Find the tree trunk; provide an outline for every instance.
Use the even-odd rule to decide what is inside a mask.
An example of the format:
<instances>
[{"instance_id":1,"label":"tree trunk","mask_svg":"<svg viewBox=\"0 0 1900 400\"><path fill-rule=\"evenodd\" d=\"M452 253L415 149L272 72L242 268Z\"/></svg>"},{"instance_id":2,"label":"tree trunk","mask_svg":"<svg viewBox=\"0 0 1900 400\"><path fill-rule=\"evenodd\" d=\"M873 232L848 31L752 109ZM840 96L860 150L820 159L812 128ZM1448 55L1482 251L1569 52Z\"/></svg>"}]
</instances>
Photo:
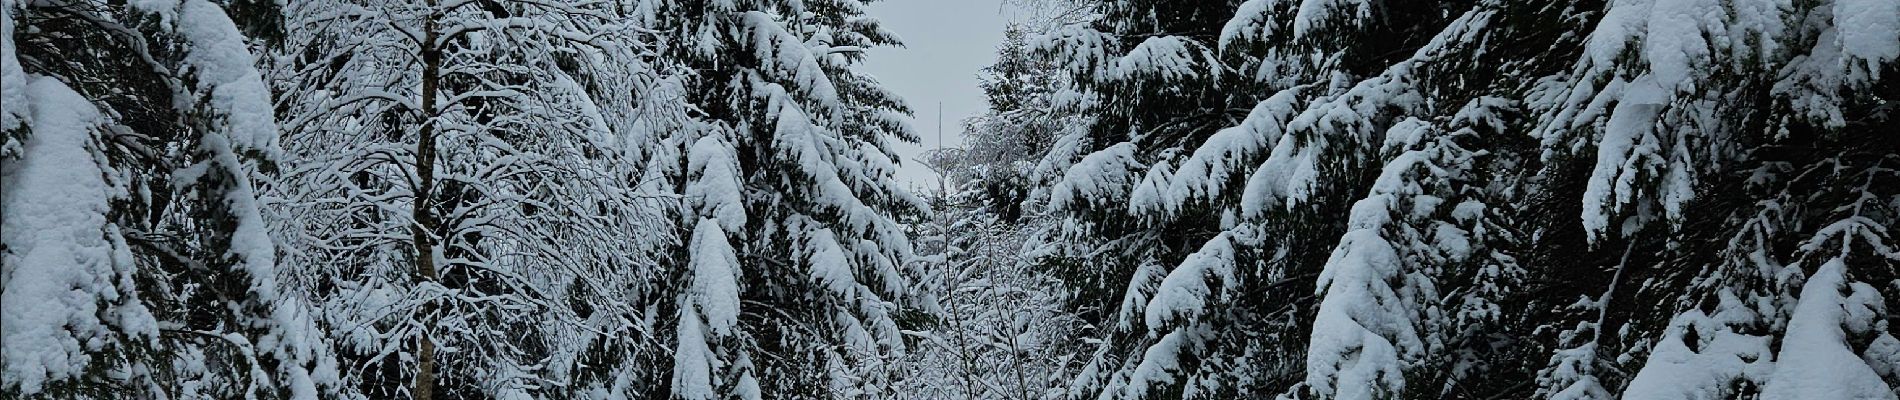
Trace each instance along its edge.
<instances>
[{"instance_id":1,"label":"tree trunk","mask_svg":"<svg viewBox=\"0 0 1900 400\"><path fill-rule=\"evenodd\" d=\"M437 224L432 209L434 164L437 157L435 123L437 112L436 96L440 71L441 55L437 44L437 0L427 0L428 9L423 28L426 37L420 45L423 64L420 100L422 119L418 134L416 158L416 185L412 204L413 222L412 230L415 253L415 266L419 282L434 282L438 278L433 255L436 245L431 232ZM425 319L424 330L418 334L417 367L412 395L418 400L434 399L435 373L434 343L428 330L436 325L432 302L425 302L418 314Z\"/></svg>"}]
</instances>

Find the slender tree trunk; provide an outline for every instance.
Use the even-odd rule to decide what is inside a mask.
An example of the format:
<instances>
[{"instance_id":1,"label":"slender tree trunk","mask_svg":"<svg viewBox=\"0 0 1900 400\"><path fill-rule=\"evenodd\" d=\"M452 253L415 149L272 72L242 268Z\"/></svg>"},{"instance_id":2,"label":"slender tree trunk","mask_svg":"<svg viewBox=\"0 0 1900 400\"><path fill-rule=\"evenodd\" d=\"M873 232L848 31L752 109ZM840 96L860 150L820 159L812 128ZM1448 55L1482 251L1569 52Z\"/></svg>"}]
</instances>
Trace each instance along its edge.
<instances>
[{"instance_id":1,"label":"slender tree trunk","mask_svg":"<svg viewBox=\"0 0 1900 400\"><path fill-rule=\"evenodd\" d=\"M1031 398L1022 362L1023 350L1018 338L1024 333L1015 324L1016 318L1011 318L1007 323L1009 336L1011 368L1017 385L1010 395L1026 400ZM1001 245L997 241L999 234L993 226L985 226L983 237L985 262L989 285L988 291L992 293L990 299L1002 299L1002 294L996 293L997 272L998 266L996 260L1007 252L997 250ZM1017 307L1016 312L1020 313L1026 311Z\"/></svg>"},{"instance_id":2,"label":"slender tree trunk","mask_svg":"<svg viewBox=\"0 0 1900 400\"><path fill-rule=\"evenodd\" d=\"M420 282L434 282L438 279L433 253L436 246L431 230L437 225L432 209L434 166L437 157L435 123L437 112L436 96L440 71L441 54L437 44L437 0L426 0L427 13L423 25L425 38L420 45L423 64L420 99L422 121L418 133L416 168L417 183L413 194L413 236L417 277ZM434 398L435 372L434 344L428 329L435 326L433 303L424 303L420 314L426 321L418 337L417 368L412 394L416 400L430 400Z\"/></svg>"},{"instance_id":3,"label":"slender tree trunk","mask_svg":"<svg viewBox=\"0 0 1900 400\"><path fill-rule=\"evenodd\" d=\"M962 377L964 381L965 395L966 399L973 400L977 399L980 386L976 380L980 370L975 356L971 352L968 342L967 321L961 312L962 308L955 298L960 288L966 282L959 280L950 286L951 307L950 311L954 326L959 357L964 365ZM945 265L954 268L961 268L955 264L960 261L949 258L949 249L953 246L950 232L943 232L945 245Z\"/></svg>"}]
</instances>

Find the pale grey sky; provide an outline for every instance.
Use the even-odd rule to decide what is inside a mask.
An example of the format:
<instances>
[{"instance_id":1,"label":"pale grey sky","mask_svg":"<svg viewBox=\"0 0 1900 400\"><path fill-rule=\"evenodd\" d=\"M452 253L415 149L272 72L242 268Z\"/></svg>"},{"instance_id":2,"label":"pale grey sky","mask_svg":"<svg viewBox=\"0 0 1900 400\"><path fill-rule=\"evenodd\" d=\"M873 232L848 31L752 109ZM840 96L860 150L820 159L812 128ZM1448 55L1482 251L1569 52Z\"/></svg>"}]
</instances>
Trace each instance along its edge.
<instances>
[{"instance_id":1,"label":"pale grey sky","mask_svg":"<svg viewBox=\"0 0 1900 400\"><path fill-rule=\"evenodd\" d=\"M871 50L864 70L874 76L887 87L904 96L915 110L913 125L923 139L920 145L899 144L897 148L905 162L897 178L907 186L935 188L936 176L915 159L921 152L937 145L937 103L942 102L943 147L957 147L961 142L961 120L984 112L987 108L983 92L977 85L976 75L979 69L993 63L996 46L1002 39L1006 17L1000 0L885 0L871 4L870 13L905 40L907 48L879 48Z\"/></svg>"}]
</instances>

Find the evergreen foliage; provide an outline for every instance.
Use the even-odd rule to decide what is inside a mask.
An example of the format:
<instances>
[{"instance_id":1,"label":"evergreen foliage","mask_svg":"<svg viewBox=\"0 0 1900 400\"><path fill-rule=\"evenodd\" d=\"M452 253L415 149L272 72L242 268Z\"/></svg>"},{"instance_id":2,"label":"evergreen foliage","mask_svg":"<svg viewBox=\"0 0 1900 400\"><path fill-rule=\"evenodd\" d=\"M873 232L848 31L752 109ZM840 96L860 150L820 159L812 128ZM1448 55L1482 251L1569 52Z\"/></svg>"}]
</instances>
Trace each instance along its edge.
<instances>
[{"instance_id":1,"label":"evergreen foliage","mask_svg":"<svg viewBox=\"0 0 1900 400\"><path fill-rule=\"evenodd\" d=\"M995 63L977 73L990 110L962 122L966 145L904 160L896 145L916 141L906 100L862 70L870 50L904 44L858 0L0 0L0 398L9 399L1441 399L1894 399L1900 384L1900 243L1900 144L1893 103L1900 100L1900 0L1009 0L1022 17L1005 30ZM896 176L902 162L924 162L944 179L937 193L911 193Z\"/></svg>"}]
</instances>

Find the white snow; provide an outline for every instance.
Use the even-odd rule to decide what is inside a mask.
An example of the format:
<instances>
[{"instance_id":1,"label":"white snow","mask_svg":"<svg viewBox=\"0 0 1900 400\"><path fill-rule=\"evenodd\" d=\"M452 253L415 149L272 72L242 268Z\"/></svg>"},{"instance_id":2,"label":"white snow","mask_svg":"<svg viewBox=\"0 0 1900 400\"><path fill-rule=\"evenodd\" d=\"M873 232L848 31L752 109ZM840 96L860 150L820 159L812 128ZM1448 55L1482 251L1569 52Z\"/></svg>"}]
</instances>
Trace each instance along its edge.
<instances>
[{"instance_id":1,"label":"white snow","mask_svg":"<svg viewBox=\"0 0 1900 400\"><path fill-rule=\"evenodd\" d=\"M1631 379L1623 393L1623 398L1629 400L1697 400L1726 398L1734 394L1728 392L1738 380L1754 379L1774 367L1769 352L1769 338L1735 332L1730 325L1750 323L1760 317L1732 295L1724 293L1714 315L1705 314L1700 310L1690 310L1674 318L1635 377Z\"/></svg>"},{"instance_id":2,"label":"white snow","mask_svg":"<svg viewBox=\"0 0 1900 400\"><path fill-rule=\"evenodd\" d=\"M1090 77L1098 81L1108 80L1111 71L1118 63L1117 58L1113 57L1110 49L1119 46L1119 39L1112 35L1092 29L1080 24L1064 26L1040 36L1030 42L1030 50L1039 54L1046 54L1057 67L1072 73Z\"/></svg>"},{"instance_id":3,"label":"white snow","mask_svg":"<svg viewBox=\"0 0 1900 400\"><path fill-rule=\"evenodd\" d=\"M1890 381L1900 377L1900 339L1889 333L1882 333L1869 345L1862 358L1876 373Z\"/></svg>"},{"instance_id":4,"label":"white snow","mask_svg":"<svg viewBox=\"0 0 1900 400\"><path fill-rule=\"evenodd\" d=\"M1800 297L1790 318L1779 350L1776 354L1774 373L1769 376L1761 396L1765 400L1880 399L1894 399L1896 392L1862 358L1848 347L1844 324L1851 325L1858 319L1864 325L1871 313L1854 319L1851 311L1865 304L1880 304L1877 293L1870 299L1843 298L1842 291L1850 286L1845 283L1846 264L1844 260L1837 258L1822 265L1804 284ZM1873 292L1869 289L1855 291L1855 295Z\"/></svg>"},{"instance_id":5,"label":"white snow","mask_svg":"<svg viewBox=\"0 0 1900 400\"><path fill-rule=\"evenodd\" d=\"M675 397L690 400L710 400L718 397L713 387L713 372L719 362L708 347L701 323L691 307L682 307L679 317L680 321L676 330L678 344L674 352L673 373L671 390Z\"/></svg>"},{"instance_id":6,"label":"white snow","mask_svg":"<svg viewBox=\"0 0 1900 400\"><path fill-rule=\"evenodd\" d=\"M1663 149L1655 131L1658 118L1665 108L1669 93L1652 76L1644 75L1626 86L1598 144L1596 164L1583 197L1583 223L1586 230L1594 235L1601 235L1611 227L1615 216L1636 217L1627 215L1624 210L1640 200L1637 196L1645 177L1655 177L1666 162L1659 156Z\"/></svg>"},{"instance_id":7,"label":"white snow","mask_svg":"<svg viewBox=\"0 0 1900 400\"><path fill-rule=\"evenodd\" d=\"M12 130L27 122L31 112L28 106L26 88L28 79L19 60L15 41L15 23L13 14L17 5L14 0L0 0L0 131ZM0 155L10 154L21 145L8 138L0 138Z\"/></svg>"},{"instance_id":8,"label":"white snow","mask_svg":"<svg viewBox=\"0 0 1900 400\"><path fill-rule=\"evenodd\" d=\"M1551 400L1606 400L1615 399L1594 375L1597 347L1597 343L1587 343L1579 347L1558 350L1553 356L1553 365L1548 376L1540 376L1540 384L1548 385L1554 383L1557 387L1545 386L1557 390L1549 396Z\"/></svg>"},{"instance_id":9,"label":"white snow","mask_svg":"<svg viewBox=\"0 0 1900 400\"><path fill-rule=\"evenodd\" d=\"M1057 210L1078 209L1087 206L1100 206L1112 203L1118 203L1129 196L1138 179L1136 174L1146 167L1135 159L1135 145L1127 141L1087 155L1070 167L1051 190L1050 207Z\"/></svg>"},{"instance_id":10,"label":"white snow","mask_svg":"<svg viewBox=\"0 0 1900 400\"><path fill-rule=\"evenodd\" d=\"M1136 400L1145 398L1155 383L1168 384L1176 381L1175 373L1181 370L1180 359L1187 350L1191 327L1183 327L1172 331L1164 335L1144 351L1139 363L1127 379L1127 385L1122 388L1122 398Z\"/></svg>"},{"instance_id":11,"label":"white snow","mask_svg":"<svg viewBox=\"0 0 1900 400\"><path fill-rule=\"evenodd\" d=\"M272 106L274 102L243 36L221 7L207 0L184 0L179 15L179 32L190 44L183 62L189 69L183 72L195 75L200 91L207 91L211 106L222 113L223 132L237 149L260 152L275 159L280 151L278 145L279 135Z\"/></svg>"},{"instance_id":12,"label":"white snow","mask_svg":"<svg viewBox=\"0 0 1900 400\"><path fill-rule=\"evenodd\" d=\"M908 345L978 348L974 369L1048 366L1003 387L1045 390L1021 398L1209 398L1242 387L1241 397L1353 399L1446 395L1499 366L1484 353L1486 343L1551 356L1534 381L1503 389L1553 399L1720 399L1759 387L1761 400L1896 399L1900 346L1883 295L1900 285L1850 267L1887 267L1900 251L1885 243L1899 203L1881 191L1887 169L1856 171L1860 158L1830 160L1841 167L1788 179L1802 165L1752 158L1758 144L1802 146L1811 127L1828 140L1861 138L1850 122L1880 121L1880 79L1900 59L1900 0L1607 0L1600 11L1516 6L1485 0L1421 16L1383 0L1234 0L1209 9L1235 13L1210 37L1212 27L1139 27L1170 24L1167 3L1089 2L1030 44L1035 135L1048 152L1031 170L1020 232L950 232L1000 243L982 273L945 266L980 252L938 237L910 243L917 220L895 215L958 215L970 198L947 198L941 211L892 181L896 146L913 138L902 98L854 69L873 44L896 38L854 0L533 2L502 7L535 16L496 17L490 3L446 0L447 69L455 82L434 119L444 129L437 178L478 201L449 201L448 234L437 256L454 268L489 268L509 293L410 280L403 225L419 200L411 191L417 106L413 4L404 1L278 1L292 10L290 47L265 48L245 37L219 0L125 0L93 17L137 27L100 40L146 39L164 55L147 61L187 86L156 100L187 114L176 120L192 138L118 136L117 116L84 95L146 95L60 81L99 82L92 73L51 78L62 60L41 58L51 24L22 29L21 10L69 6L0 0L0 129L25 135L0 143L0 391L34 397L65 379L179 385L176 398L209 397L219 383L254 383L269 393L301 400L387 395L348 393L374 373L338 362L336 350L413 361L402 341L425 329L441 337L446 377L472 380L489 397L755 399L782 394L792 373L841 397L958 397L901 391ZM1648 315L1610 317L1624 269L1572 307L1597 312L1596 322L1511 320L1513 296L1549 283L1523 276L1513 255L1534 255L1570 225L1521 220L1546 199L1543 185L1583 185L1580 221L1591 246L1650 229L1683 230L1696 185L1738 165L1757 171L1746 192L1804 189L1805 178L1873 174L1854 207L1828 203L1834 193L1754 201L1765 216L1678 294L1690 271L1642 271L1633 284ZM233 272L247 275L229 304L184 305L218 313L222 332L201 332L235 346L242 361L201 344L155 340L159 331L197 323L157 320L134 288L173 288L155 273L138 235L163 235L169 225L232 234L229 253L185 256L236 259ZM1107 127L1200 107L1229 124L1120 141ZM1207 104L1153 104L1141 92L1174 82L1256 74ZM1362 40L1383 40L1365 27L1415 27L1431 41L1407 54L1377 54L1378 60L1349 60ZM938 279L972 279L953 294L984 297L977 323L941 319ZM114 201L214 196L155 210L157 233L131 224ZM176 371L125 362L105 349L152 342ZM1084 275L1000 283L999 269L1078 266ZM1293 303L1277 312L1235 304L1252 290L1295 290ZM523 340L546 340L544 348L485 340L497 324L532 321ZM1781 262L1818 260L1825 246L1875 253L1832 259L1809 276ZM1558 23L1546 35L1486 28L1493 18ZM1526 56L1505 39L1535 39L1584 48ZM1100 321L1047 320L1043 308L1100 315ZM747 278L784 275L790 287L743 287ZM1275 92L1234 123L1234 102ZM1343 236L1313 239L1309 224L1345 225ZM424 320L408 315L425 301L453 304ZM1462 69L1502 72L1496 82L1466 82ZM1809 214L1866 213L1817 226ZM658 351L623 361L616 346ZM775 302L807 302L797 313L774 311ZM1590 167L1586 182L1551 178ZM288 168L282 175L260 173L265 164Z\"/></svg>"},{"instance_id":13,"label":"white snow","mask_svg":"<svg viewBox=\"0 0 1900 400\"><path fill-rule=\"evenodd\" d=\"M1435 128L1432 124L1413 117L1408 117L1395 123L1386 132L1383 144L1380 146L1383 152L1395 154L1404 151L1422 143L1426 138L1430 137Z\"/></svg>"},{"instance_id":14,"label":"white snow","mask_svg":"<svg viewBox=\"0 0 1900 400\"><path fill-rule=\"evenodd\" d=\"M156 327L129 285L129 263L116 227L105 218L115 189L109 186L98 160L94 133L104 117L91 103L55 78L31 76L25 89L32 131L20 160L3 171L6 190L0 212L6 216L0 238L10 250L3 265L6 284L0 298L0 343L5 349L5 382L18 385L23 394L38 393L46 382L73 378L83 373L94 360L93 352L118 339L115 331L137 335L156 336Z\"/></svg>"},{"instance_id":15,"label":"white snow","mask_svg":"<svg viewBox=\"0 0 1900 400\"><path fill-rule=\"evenodd\" d=\"M1211 201L1259 164L1266 151L1275 146L1284 134L1282 129L1299 110L1301 95L1306 92L1307 86L1298 86L1278 92L1257 104L1240 124L1218 131L1203 142L1181 165L1167 185L1165 193L1158 203L1159 209L1132 209L1138 213L1151 214L1155 211L1174 212L1192 201Z\"/></svg>"},{"instance_id":16,"label":"white snow","mask_svg":"<svg viewBox=\"0 0 1900 400\"><path fill-rule=\"evenodd\" d=\"M1611 3L1586 42L1585 58L1581 63L1588 69L1599 71L1618 64L1618 59L1632 43L1640 46L1637 50L1649 73L1655 76L1656 83L1669 93L1691 87L1700 76L1693 76L1696 72L1709 70L1714 53L1730 43L1713 43L1703 32L1723 32L1728 24L1724 6L1713 0L1618 0ZM1756 29L1766 29L1770 35L1777 30L1776 15L1763 13L1767 7L1741 7L1749 17L1762 18L1763 22L1754 24ZM1747 35L1747 31L1739 31L1732 34ZM1772 39L1772 37L1758 34L1758 38ZM1742 2L1746 6L1753 6L1752 2ZM1742 21L1745 27L1750 21ZM1738 41L1734 45L1746 43Z\"/></svg>"},{"instance_id":17,"label":"white snow","mask_svg":"<svg viewBox=\"0 0 1900 400\"><path fill-rule=\"evenodd\" d=\"M821 114L829 115L841 111L842 107L836 87L820 66L818 59L802 40L786 30L784 25L768 14L758 11L746 11L741 15L744 32L748 34L753 55L764 62L763 71L766 75L790 84L805 98L815 102Z\"/></svg>"},{"instance_id":18,"label":"white snow","mask_svg":"<svg viewBox=\"0 0 1900 400\"><path fill-rule=\"evenodd\" d=\"M684 194L690 207L700 215L716 218L725 231L742 231L747 221L743 199L744 192L738 169L738 163L730 145L719 137L708 135L695 142L688 154L688 171L694 176L687 184Z\"/></svg>"},{"instance_id":19,"label":"white snow","mask_svg":"<svg viewBox=\"0 0 1900 400\"><path fill-rule=\"evenodd\" d=\"M1154 163L1128 196L1127 213L1133 217L1155 219L1167 219L1178 210L1178 205L1170 199L1165 198L1174 177L1173 169L1166 161Z\"/></svg>"},{"instance_id":20,"label":"white snow","mask_svg":"<svg viewBox=\"0 0 1900 400\"><path fill-rule=\"evenodd\" d=\"M1702 33L1704 21L1721 12L1722 8L1715 0L1658 0L1650 7L1636 11L1647 17L1645 35L1641 37L1643 56L1648 61L1650 74L1654 75L1656 83L1666 93L1673 92L1691 83L1692 71L1707 71L1711 55L1711 45Z\"/></svg>"},{"instance_id":21,"label":"white snow","mask_svg":"<svg viewBox=\"0 0 1900 400\"><path fill-rule=\"evenodd\" d=\"M130 7L137 11L154 14L158 15L163 23L169 24L174 20L180 4L180 0L132 0L127 2Z\"/></svg>"},{"instance_id":22,"label":"white snow","mask_svg":"<svg viewBox=\"0 0 1900 400\"><path fill-rule=\"evenodd\" d=\"M741 273L737 259L718 220L714 218L703 218L695 227L691 244L692 297L705 317L713 333L727 336L735 326L740 312L738 279Z\"/></svg>"},{"instance_id":23,"label":"white snow","mask_svg":"<svg viewBox=\"0 0 1900 400\"><path fill-rule=\"evenodd\" d=\"M1416 87L1414 73L1417 66L1471 44L1495 16L1495 12L1480 8L1464 13L1425 45L1416 50L1410 58L1392 65L1377 76L1352 83L1350 88L1315 100L1297 115L1287 120L1284 137L1275 143L1266 160L1254 171L1242 193L1241 210L1245 216L1256 217L1275 206L1292 206L1308 200L1321 173L1319 164L1323 155L1354 148L1355 143L1368 145L1380 142L1379 134L1385 133L1378 124L1387 117L1412 113L1426 106L1424 97ZM1325 2L1350 0L1311 0Z\"/></svg>"},{"instance_id":24,"label":"white snow","mask_svg":"<svg viewBox=\"0 0 1900 400\"><path fill-rule=\"evenodd\" d=\"M1032 172L1032 176L1038 181L1053 181L1062 179L1064 174L1082 158L1087 156L1086 152L1088 147L1093 144L1085 125L1090 125L1089 121L1077 121L1057 129L1055 141L1051 145L1047 153L1037 163Z\"/></svg>"},{"instance_id":25,"label":"white snow","mask_svg":"<svg viewBox=\"0 0 1900 400\"><path fill-rule=\"evenodd\" d=\"M1395 249L1378 234L1384 222L1366 218L1369 213L1383 214L1385 199L1375 197L1363 200L1354 206L1353 229L1343 236L1319 277L1319 294L1323 295L1308 346L1306 383L1317 393L1340 399L1372 399L1395 393L1406 385L1400 361L1424 349L1411 320L1407 303L1388 282L1402 274L1399 256Z\"/></svg>"},{"instance_id":26,"label":"white snow","mask_svg":"<svg viewBox=\"0 0 1900 400\"><path fill-rule=\"evenodd\" d=\"M1270 12L1281 0L1248 0L1237 7L1235 14L1223 27L1218 38L1218 48L1224 51L1233 46L1260 41L1272 35L1275 29L1275 23Z\"/></svg>"},{"instance_id":27,"label":"white snow","mask_svg":"<svg viewBox=\"0 0 1900 400\"><path fill-rule=\"evenodd\" d=\"M1158 286L1144 313L1146 325L1153 330L1165 324L1187 318L1192 318L1206 312L1206 305L1216 293L1225 293L1238 285L1234 274L1235 250L1227 232L1223 232L1204 244L1199 251L1191 255L1178 267L1168 273ZM1209 280L1216 280L1220 285L1221 291L1217 292L1209 284Z\"/></svg>"},{"instance_id":28,"label":"white snow","mask_svg":"<svg viewBox=\"0 0 1900 400\"><path fill-rule=\"evenodd\" d=\"M1293 21L1294 36L1305 37L1324 29L1335 28L1333 25L1341 20L1359 24L1372 19L1373 0L1301 0Z\"/></svg>"},{"instance_id":29,"label":"white snow","mask_svg":"<svg viewBox=\"0 0 1900 400\"><path fill-rule=\"evenodd\" d=\"M1212 60L1216 59L1206 47L1187 38L1173 36L1149 37L1116 61L1113 68L1106 77L1113 80L1166 83L1196 78L1202 74L1201 60Z\"/></svg>"},{"instance_id":30,"label":"white snow","mask_svg":"<svg viewBox=\"0 0 1900 400\"><path fill-rule=\"evenodd\" d=\"M1839 30L1837 36L1842 54L1848 58L1844 62L1863 62L1871 80L1878 80L1881 67L1900 57L1900 0L1835 0L1833 6L1834 28Z\"/></svg>"},{"instance_id":31,"label":"white snow","mask_svg":"<svg viewBox=\"0 0 1900 400\"><path fill-rule=\"evenodd\" d=\"M1162 265L1152 262L1143 262L1135 272L1123 293L1123 298L1117 313L1117 328L1123 331L1133 330L1135 320L1144 310L1160 282L1168 275L1168 270Z\"/></svg>"},{"instance_id":32,"label":"white snow","mask_svg":"<svg viewBox=\"0 0 1900 400\"><path fill-rule=\"evenodd\" d=\"M801 233L800 250L809 269L808 275L832 294L849 301L856 301L858 284L853 275L853 266L844 249L840 245L837 237L830 228L812 226L808 223L793 222L794 228L806 229Z\"/></svg>"}]
</instances>

